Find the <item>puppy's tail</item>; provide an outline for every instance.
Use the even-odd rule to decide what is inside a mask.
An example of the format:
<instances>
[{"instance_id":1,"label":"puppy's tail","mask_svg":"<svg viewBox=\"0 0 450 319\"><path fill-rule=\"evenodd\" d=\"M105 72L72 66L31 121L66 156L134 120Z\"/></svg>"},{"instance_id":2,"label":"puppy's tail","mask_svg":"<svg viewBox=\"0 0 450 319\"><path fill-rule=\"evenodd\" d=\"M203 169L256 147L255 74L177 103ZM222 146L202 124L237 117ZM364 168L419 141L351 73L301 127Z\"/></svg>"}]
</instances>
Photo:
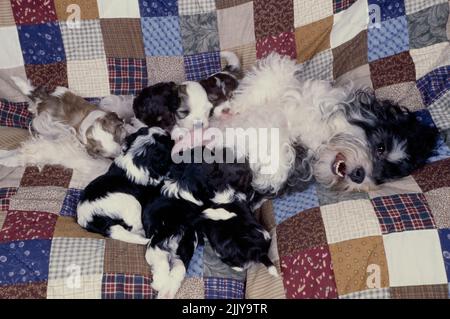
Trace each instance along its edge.
<instances>
[{"instance_id":1,"label":"puppy's tail","mask_svg":"<svg viewBox=\"0 0 450 319\"><path fill-rule=\"evenodd\" d=\"M238 72L241 70L241 65L238 56L234 53L230 51L222 51L220 54L221 58L225 59L226 61L226 65L224 69L225 71Z\"/></svg>"},{"instance_id":2,"label":"puppy's tail","mask_svg":"<svg viewBox=\"0 0 450 319\"><path fill-rule=\"evenodd\" d=\"M276 267L275 266L272 262L267 255L264 255L260 258L260 262L267 267L269 274L270 274L275 277L279 277L279 274Z\"/></svg>"},{"instance_id":3,"label":"puppy's tail","mask_svg":"<svg viewBox=\"0 0 450 319\"><path fill-rule=\"evenodd\" d=\"M11 76L11 79L19 90L24 95L34 102L38 102L37 101L39 98L41 100L49 96L48 95L46 91L45 91L43 87L37 87L37 88L32 85L29 80L25 80L19 77L13 76Z\"/></svg>"}]
</instances>

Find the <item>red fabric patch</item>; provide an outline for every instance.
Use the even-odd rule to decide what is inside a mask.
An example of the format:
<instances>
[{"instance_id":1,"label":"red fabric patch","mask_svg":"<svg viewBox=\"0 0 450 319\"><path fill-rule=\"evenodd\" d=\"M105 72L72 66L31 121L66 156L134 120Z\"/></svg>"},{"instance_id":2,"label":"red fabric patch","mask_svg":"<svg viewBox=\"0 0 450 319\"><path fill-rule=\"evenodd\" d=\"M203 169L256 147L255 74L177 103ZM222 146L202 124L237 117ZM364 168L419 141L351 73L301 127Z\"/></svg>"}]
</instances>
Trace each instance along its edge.
<instances>
[{"instance_id":1,"label":"red fabric patch","mask_svg":"<svg viewBox=\"0 0 450 319\"><path fill-rule=\"evenodd\" d=\"M444 187L450 187L450 158L428 164L420 169L416 170L412 175L417 183L419 185L423 192L428 192L428 191Z\"/></svg>"},{"instance_id":2,"label":"red fabric patch","mask_svg":"<svg viewBox=\"0 0 450 319\"><path fill-rule=\"evenodd\" d=\"M315 298L313 299L333 298L337 298L337 291L334 274L332 267L330 251L326 245L319 247L306 250L294 255L286 256L281 258L281 269L287 298L294 299Z\"/></svg>"},{"instance_id":3,"label":"red fabric patch","mask_svg":"<svg viewBox=\"0 0 450 319\"><path fill-rule=\"evenodd\" d=\"M44 64L35 64L25 65L25 69L27 77L31 82L35 86L45 86L48 90L52 91L58 86L68 87L67 66L65 62L56 62L58 63Z\"/></svg>"},{"instance_id":4,"label":"red fabric patch","mask_svg":"<svg viewBox=\"0 0 450 319\"><path fill-rule=\"evenodd\" d=\"M292 29L294 25L294 19L293 0L266 0L264 1L253 1L254 11L254 17L255 33L257 40L271 35L275 35Z\"/></svg>"},{"instance_id":5,"label":"red fabric patch","mask_svg":"<svg viewBox=\"0 0 450 319\"><path fill-rule=\"evenodd\" d=\"M58 216L54 214L40 212L22 211L8 211L2 230L0 232L0 242L4 242L20 240L46 239L50 239L52 238Z\"/></svg>"},{"instance_id":6,"label":"red fabric patch","mask_svg":"<svg viewBox=\"0 0 450 319\"><path fill-rule=\"evenodd\" d=\"M52 0L38 0L28 1L18 0L11 0L11 4L13 12L14 17L17 25L28 24L41 24L49 22L57 21L56 9Z\"/></svg>"},{"instance_id":7,"label":"red fabric patch","mask_svg":"<svg viewBox=\"0 0 450 319\"><path fill-rule=\"evenodd\" d=\"M374 61L369 64L370 69L371 73L371 78L373 83L374 89L405 82L412 82L416 81L415 65L409 52L404 52L399 54Z\"/></svg>"},{"instance_id":8,"label":"red fabric patch","mask_svg":"<svg viewBox=\"0 0 450 319\"><path fill-rule=\"evenodd\" d=\"M276 52L282 55L285 55L290 57L295 60L297 56L296 51L295 34L292 32L284 32L276 36L270 36L257 40L256 45L256 50L257 60L265 57L272 52Z\"/></svg>"},{"instance_id":9,"label":"red fabric patch","mask_svg":"<svg viewBox=\"0 0 450 319\"><path fill-rule=\"evenodd\" d=\"M26 168L21 180L20 186L24 187L37 186L52 186L63 187L68 188L72 175L73 170L59 166L45 165L41 171L36 167L32 166Z\"/></svg>"}]
</instances>

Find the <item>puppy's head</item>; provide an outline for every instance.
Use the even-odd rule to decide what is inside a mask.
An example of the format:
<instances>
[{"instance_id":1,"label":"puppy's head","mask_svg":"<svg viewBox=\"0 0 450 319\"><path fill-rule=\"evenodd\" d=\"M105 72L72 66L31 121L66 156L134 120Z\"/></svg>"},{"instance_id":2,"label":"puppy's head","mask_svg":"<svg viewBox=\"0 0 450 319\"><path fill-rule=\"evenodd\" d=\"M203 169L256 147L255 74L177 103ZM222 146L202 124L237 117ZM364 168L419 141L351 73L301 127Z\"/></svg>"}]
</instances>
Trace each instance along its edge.
<instances>
[{"instance_id":1,"label":"puppy's head","mask_svg":"<svg viewBox=\"0 0 450 319\"><path fill-rule=\"evenodd\" d=\"M129 179L138 184L145 185L157 185L167 173L171 164L171 150L174 143L167 132L158 127L149 128L145 127L140 129L135 133L127 137L122 147L122 154L115 159L115 164L125 171Z\"/></svg>"},{"instance_id":2,"label":"puppy's head","mask_svg":"<svg viewBox=\"0 0 450 319\"><path fill-rule=\"evenodd\" d=\"M373 164L372 178L378 184L394 179L404 177L410 174L416 169L422 166L431 155L436 145L439 133L433 123L426 123L420 120L420 115L387 101L378 101L370 96L358 97L362 102L361 103L364 119L357 119L353 122L364 130L367 137L370 155Z\"/></svg>"},{"instance_id":3,"label":"puppy's head","mask_svg":"<svg viewBox=\"0 0 450 319\"><path fill-rule=\"evenodd\" d=\"M86 131L86 148L89 154L95 157L99 156L107 158L114 158L120 154L120 144L124 141L126 134L124 123L114 112L107 112L105 115L95 120L93 124Z\"/></svg>"},{"instance_id":4,"label":"puppy's head","mask_svg":"<svg viewBox=\"0 0 450 319\"><path fill-rule=\"evenodd\" d=\"M155 126L160 127L170 132L176 123L176 110L178 110L180 106L180 102L178 90L178 85L173 82L162 82L143 89L133 101L133 109L137 118L149 127L153 127Z\"/></svg>"},{"instance_id":5,"label":"puppy's head","mask_svg":"<svg viewBox=\"0 0 450 319\"><path fill-rule=\"evenodd\" d=\"M191 130L197 125L201 125L205 128L209 126L209 119L210 113L213 107L212 103L209 101L208 96L204 88L198 82L186 81L179 86L178 91L180 102L180 107L175 112L177 126Z\"/></svg>"}]
</instances>

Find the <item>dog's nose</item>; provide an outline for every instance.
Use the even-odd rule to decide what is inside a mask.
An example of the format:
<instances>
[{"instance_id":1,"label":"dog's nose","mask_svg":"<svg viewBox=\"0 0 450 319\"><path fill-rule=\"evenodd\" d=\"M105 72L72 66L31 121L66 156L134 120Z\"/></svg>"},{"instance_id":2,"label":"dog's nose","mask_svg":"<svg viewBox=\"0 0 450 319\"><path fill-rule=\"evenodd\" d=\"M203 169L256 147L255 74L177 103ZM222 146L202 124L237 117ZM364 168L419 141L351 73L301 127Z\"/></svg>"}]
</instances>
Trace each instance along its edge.
<instances>
[{"instance_id":1,"label":"dog's nose","mask_svg":"<svg viewBox=\"0 0 450 319\"><path fill-rule=\"evenodd\" d=\"M365 178L365 171L363 167L358 167L352 171L349 175L350 179L354 182L358 184L361 184Z\"/></svg>"}]
</instances>

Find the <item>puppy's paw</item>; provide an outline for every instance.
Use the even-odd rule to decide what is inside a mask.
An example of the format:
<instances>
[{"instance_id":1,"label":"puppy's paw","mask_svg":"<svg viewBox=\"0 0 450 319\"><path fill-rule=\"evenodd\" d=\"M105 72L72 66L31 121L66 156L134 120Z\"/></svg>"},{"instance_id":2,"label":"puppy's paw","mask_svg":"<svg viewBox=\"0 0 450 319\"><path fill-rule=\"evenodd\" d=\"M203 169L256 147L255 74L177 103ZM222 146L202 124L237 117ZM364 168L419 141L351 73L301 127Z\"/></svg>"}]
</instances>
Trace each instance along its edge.
<instances>
[{"instance_id":1,"label":"puppy's paw","mask_svg":"<svg viewBox=\"0 0 450 319\"><path fill-rule=\"evenodd\" d=\"M172 281L163 286L158 292L157 299L174 299L181 285L181 283L179 282Z\"/></svg>"}]
</instances>

